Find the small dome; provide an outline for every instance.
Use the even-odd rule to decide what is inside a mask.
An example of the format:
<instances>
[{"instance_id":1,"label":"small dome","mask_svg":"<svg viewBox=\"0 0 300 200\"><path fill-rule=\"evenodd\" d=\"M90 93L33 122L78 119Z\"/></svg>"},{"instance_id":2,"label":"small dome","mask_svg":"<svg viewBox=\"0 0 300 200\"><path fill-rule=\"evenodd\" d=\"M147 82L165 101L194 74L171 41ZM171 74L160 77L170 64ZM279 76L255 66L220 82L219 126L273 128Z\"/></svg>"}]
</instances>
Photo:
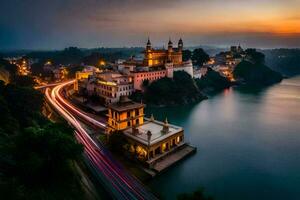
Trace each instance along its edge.
<instances>
[{"instance_id":1,"label":"small dome","mask_svg":"<svg viewBox=\"0 0 300 200\"><path fill-rule=\"evenodd\" d=\"M183 44L183 42L181 38L180 38L178 42L178 44Z\"/></svg>"},{"instance_id":2,"label":"small dome","mask_svg":"<svg viewBox=\"0 0 300 200\"><path fill-rule=\"evenodd\" d=\"M151 45L151 43L149 37L148 38L147 45Z\"/></svg>"}]
</instances>

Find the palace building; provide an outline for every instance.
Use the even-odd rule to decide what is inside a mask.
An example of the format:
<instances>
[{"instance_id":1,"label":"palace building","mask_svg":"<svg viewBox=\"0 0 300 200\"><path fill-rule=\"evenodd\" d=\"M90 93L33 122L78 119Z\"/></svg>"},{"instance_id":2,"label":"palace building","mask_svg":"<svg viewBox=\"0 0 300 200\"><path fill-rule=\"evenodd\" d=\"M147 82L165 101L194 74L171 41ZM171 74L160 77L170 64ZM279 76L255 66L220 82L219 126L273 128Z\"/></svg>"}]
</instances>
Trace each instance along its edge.
<instances>
[{"instance_id":1,"label":"palace building","mask_svg":"<svg viewBox=\"0 0 300 200\"><path fill-rule=\"evenodd\" d=\"M178 65L182 64L182 58L183 42L181 38L180 39L178 42L178 48L173 48L173 44L170 38L168 44L168 49L153 49L149 38L148 40L144 54L144 64L151 67L153 66L157 66L164 65L164 64L172 62L174 65Z\"/></svg>"},{"instance_id":2,"label":"palace building","mask_svg":"<svg viewBox=\"0 0 300 200\"><path fill-rule=\"evenodd\" d=\"M144 53L144 58L141 66L135 66L135 70L131 70L130 73L133 77L134 81L134 90L143 90L142 84L146 79L150 83L156 80L160 79L164 77L173 78L173 73L176 71L184 71L188 73L193 78L193 66L191 61L183 61L182 56L183 46L183 42L180 37L177 48L174 48L170 38L168 44L168 49L154 49L151 44L150 39L148 39Z\"/></svg>"}]
</instances>

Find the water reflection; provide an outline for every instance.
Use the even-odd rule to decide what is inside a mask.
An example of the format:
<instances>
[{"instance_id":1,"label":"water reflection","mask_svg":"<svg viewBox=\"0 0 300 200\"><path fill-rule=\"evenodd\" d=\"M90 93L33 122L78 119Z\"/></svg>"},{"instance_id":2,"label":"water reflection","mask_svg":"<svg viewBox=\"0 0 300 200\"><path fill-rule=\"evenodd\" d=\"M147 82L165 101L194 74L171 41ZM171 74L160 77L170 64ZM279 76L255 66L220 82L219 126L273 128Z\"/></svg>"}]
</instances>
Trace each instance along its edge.
<instances>
[{"instance_id":1,"label":"water reflection","mask_svg":"<svg viewBox=\"0 0 300 200\"><path fill-rule=\"evenodd\" d=\"M205 186L206 190L218 199L298 199L300 193L298 189L300 185L300 153L300 76L292 79L285 80L280 84L260 90L252 90L248 88L232 88L196 105L158 109L154 108L147 108L148 114L153 113L157 118L162 119L166 116L173 123L183 126L186 132L186 138L198 148L197 154L182 162L148 184L166 199L174 199L178 193L194 191L199 185Z\"/></svg>"}]
</instances>

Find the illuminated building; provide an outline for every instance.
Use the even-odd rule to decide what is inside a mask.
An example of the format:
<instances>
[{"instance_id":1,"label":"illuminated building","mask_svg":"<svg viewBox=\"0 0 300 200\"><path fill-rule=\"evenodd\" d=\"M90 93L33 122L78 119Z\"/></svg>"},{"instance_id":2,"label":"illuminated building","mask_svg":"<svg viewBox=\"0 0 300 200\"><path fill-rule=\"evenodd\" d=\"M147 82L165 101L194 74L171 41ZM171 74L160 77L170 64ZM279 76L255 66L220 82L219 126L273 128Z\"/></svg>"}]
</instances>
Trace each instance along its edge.
<instances>
[{"instance_id":1,"label":"illuminated building","mask_svg":"<svg viewBox=\"0 0 300 200\"><path fill-rule=\"evenodd\" d=\"M178 42L178 47L173 49L173 44L171 40L169 40L168 45L168 49L156 49L152 48L152 43L151 45L150 39L148 39L144 53L144 58L141 66L136 66L136 68L130 72L134 79L134 90L143 90L143 83L146 79L150 83L161 78L166 77L173 78L173 73L176 71L184 71L188 73L193 78L193 66L191 61L183 62L182 60L183 42L181 38Z\"/></svg>"},{"instance_id":2,"label":"illuminated building","mask_svg":"<svg viewBox=\"0 0 300 200\"><path fill-rule=\"evenodd\" d=\"M83 81L87 80L89 76L93 74L95 72L91 71L85 71L87 72L81 71L83 72L79 71L81 72L76 72L75 76L76 78L75 82L74 83L74 89L77 93L79 91L79 87Z\"/></svg>"},{"instance_id":3,"label":"illuminated building","mask_svg":"<svg viewBox=\"0 0 300 200\"><path fill-rule=\"evenodd\" d=\"M122 131L126 138L128 144L127 151L131 152L137 156L139 160L143 161L150 166L154 165L158 160L163 158L168 155L177 151L178 149L183 148L186 144L184 141L184 132L183 128L173 125L168 123L167 118L164 122L156 121L152 115L150 119L144 117L144 104L134 102L130 100L126 97L122 97L119 102L112 104L108 106L108 122L109 128L108 133L112 135L114 131Z\"/></svg>"},{"instance_id":4,"label":"illuminated building","mask_svg":"<svg viewBox=\"0 0 300 200\"><path fill-rule=\"evenodd\" d=\"M182 64L182 58L183 42L181 38L178 42L178 48L173 48L173 44L169 38L168 47L168 49L153 49L151 44L150 39L148 39L145 52L143 53L145 54L144 63L147 66L158 66L163 65L169 62L171 62L175 65L179 65Z\"/></svg>"},{"instance_id":5,"label":"illuminated building","mask_svg":"<svg viewBox=\"0 0 300 200\"><path fill-rule=\"evenodd\" d=\"M135 126L137 126L144 123L144 104L136 103L132 101L125 96L121 96L119 102L111 104L108 107L108 124L109 128L108 132L123 130L130 127Z\"/></svg>"},{"instance_id":6,"label":"illuminated building","mask_svg":"<svg viewBox=\"0 0 300 200\"><path fill-rule=\"evenodd\" d=\"M61 67L57 68L53 70L53 74L56 81L65 79L68 73L67 68L65 67Z\"/></svg>"},{"instance_id":7,"label":"illuminated building","mask_svg":"<svg viewBox=\"0 0 300 200\"><path fill-rule=\"evenodd\" d=\"M117 72L110 72L112 71L102 72L89 71L85 72L76 72L76 81L74 87L75 91L82 94L84 90L88 94L86 95L91 96L95 95L99 97L103 100L103 103L107 105L111 103L118 102L121 96L128 96L132 94L134 90L133 84L133 80L131 76L123 75Z\"/></svg>"},{"instance_id":8,"label":"illuminated building","mask_svg":"<svg viewBox=\"0 0 300 200\"><path fill-rule=\"evenodd\" d=\"M115 103L113 102L118 102L122 96L129 96L133 93L134 89L133 86L132 77L120 74L121 73L111 72L106 72L102 73L96 74L94 84L94 91L96 94L104 99L106 104Z\"/></svg>"}]
</instances>

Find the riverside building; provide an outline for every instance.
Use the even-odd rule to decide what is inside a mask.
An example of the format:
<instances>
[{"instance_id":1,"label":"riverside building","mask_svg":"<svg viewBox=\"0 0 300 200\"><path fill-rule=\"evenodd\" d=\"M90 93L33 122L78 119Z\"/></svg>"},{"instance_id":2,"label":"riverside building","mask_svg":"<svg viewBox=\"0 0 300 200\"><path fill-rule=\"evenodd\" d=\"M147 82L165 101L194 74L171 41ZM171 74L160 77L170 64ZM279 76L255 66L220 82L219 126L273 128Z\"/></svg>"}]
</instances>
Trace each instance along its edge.
<instances>
[{"instance_id":1,"label":"riverside building","mask_svg":"<svg viewBox=\"0 0 300 200\"><path fill-rule=\"evenodd\" d=\"M122 131L126 138L128 145L127 151L136 155L136 157L150 168L158 172L162 171L167 167L181 159L187 155L195 151L196 149L186 144L184 140L184 128L168 123L167 119L163 122L155 120L153 116L150 118L144 118L144 104L133 102L125 96L121 97L119 102L108 105L108 128L107 133L112 134L116 131Z\"/></svg>"}]
</instances>

